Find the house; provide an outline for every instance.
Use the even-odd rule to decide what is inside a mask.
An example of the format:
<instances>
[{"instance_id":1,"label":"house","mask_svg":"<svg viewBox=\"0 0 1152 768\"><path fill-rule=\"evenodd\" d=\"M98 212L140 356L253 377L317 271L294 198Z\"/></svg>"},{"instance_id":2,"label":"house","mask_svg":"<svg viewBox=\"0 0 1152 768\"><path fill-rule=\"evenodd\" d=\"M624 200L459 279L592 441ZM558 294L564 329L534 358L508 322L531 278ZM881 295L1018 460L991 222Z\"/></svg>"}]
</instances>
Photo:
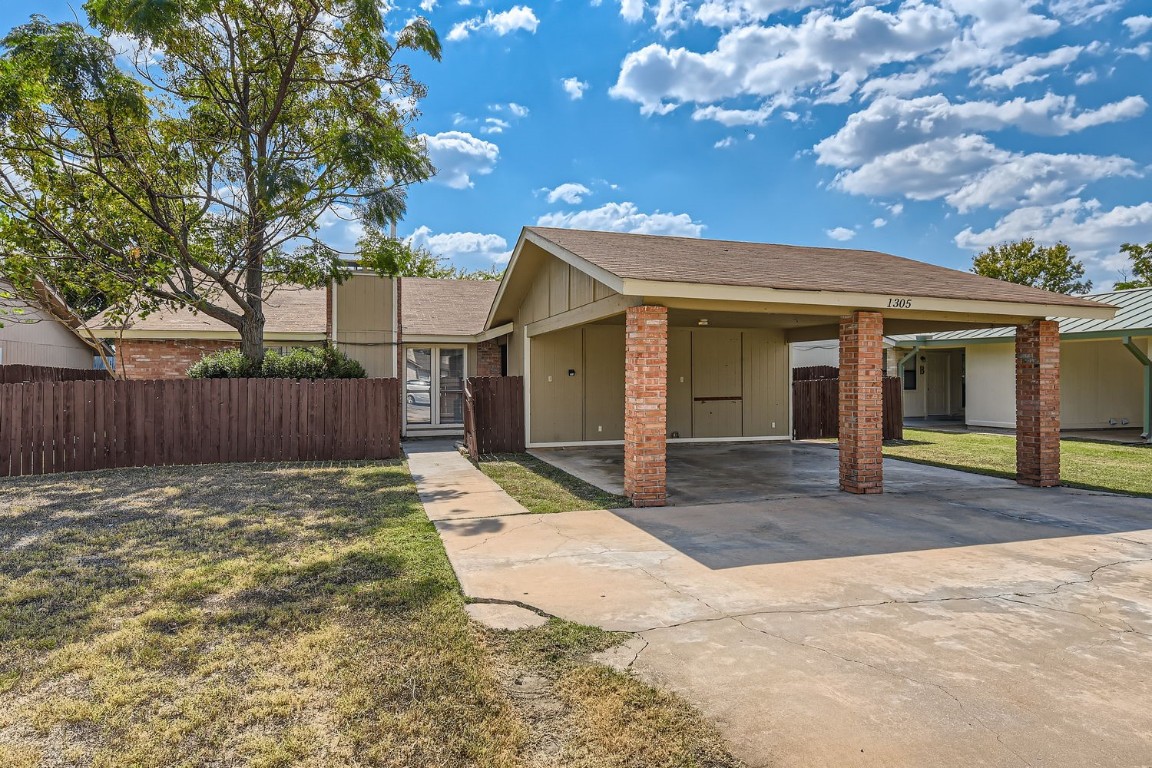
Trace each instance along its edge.
<instances>
[{"instance_id":1,"label":"house","mask_svg":"<svg viewBox=\"0 0 1152 768\"><path fill-rule=\"evenodd\" d=\"M0 281L0 293L3 312L0 316L0 364L11 365L17 364L93 370L97 356L95 350L78 332L79 321L72 325L67 324L43 309L13 297L10 284Z\"/></svg>"},{"instance_id":2,"label":"house","mask_svg":"<svg viewBox=\"0 0 1152 768\"><path fill-rule=\"evenodd\" d=\"M382 278L372 273L358 272L329 289L279 288L265 303L265 340L267 348L283 351L293 347L320 345L329 341L362 364L370 377L404 377L407 434L460 434L463 428L463 379L470 375L500 375L504 368L503 348L494 340L509 329L484 330L497 285L494 281L446 280L422 278ZM240 346L237 330L204 314L185 309L166 309L123 322L99 315L93 322L96 334L115 344L120 367L127 378L168 379L185 377L190 366L206 354Z\"/></svg>"},{"instance_id":3,"label":"house","mask_svg":"<svg viewBox=\"0 0 1152 768\"><path fill-rule=\"evenodd\" d=\"M186 308L161 310L121 321L112 319L107 312L96 316L90 323L95 335L114 345L118 367L128 379L169 379L186 377L188 368L207 354L228 348L239 348L239 334L234 328L218 320ZM270 348L281 350L292 347L323 344L327 338L327 297L324 289L281 288L274 292L265 305L265 343Z\"/></svg>"},{"instance_id":4,"label":"house","mask_svg":"<svg viewBox=\"0 0 1152 768\"><path fill-rule=\"evenodd\" d=\"M1148 440L1152 410L1152 379L1148 357L1152 340L1152 287L1094 294L1083 297L1118 307L1113 319L1054 316L1060 327L1060 350L1061 428L1071 430L1109 429L1119 427L1142 427L1143 437ZM892 339L905 390L905 415L910 417L958 419L972 426L1015 428L1016 417L1013 393L1015 358L1012 327L900 336Z\"/></svg>"},{"instance_id":5,"label":"house","mask_svg":"<svg viewBox=\"0 0 1152 768\"><path fill-rule=\"evenodd\" d=\"M1061 350L1049 316L1109 320L1116 310L1106 304L1007 283L878 252L555 229L531 227L522 231L486 322L485 333L511 328L495 340L507 347L507 373L525 376L527 441L531 446L624 444L624 489L637 505L665 503L666 445L668 441L790 440L790 343L836 339L840 340L841 489L871 494L882 489L879 395L884 336L1017 326L1016 343L1029 362L1019 372L1021 432L1020 481L1038 486L1058 484L1058 431L1051 416L1059 402L1052 383Z\"/></svg>"}]
</instances>

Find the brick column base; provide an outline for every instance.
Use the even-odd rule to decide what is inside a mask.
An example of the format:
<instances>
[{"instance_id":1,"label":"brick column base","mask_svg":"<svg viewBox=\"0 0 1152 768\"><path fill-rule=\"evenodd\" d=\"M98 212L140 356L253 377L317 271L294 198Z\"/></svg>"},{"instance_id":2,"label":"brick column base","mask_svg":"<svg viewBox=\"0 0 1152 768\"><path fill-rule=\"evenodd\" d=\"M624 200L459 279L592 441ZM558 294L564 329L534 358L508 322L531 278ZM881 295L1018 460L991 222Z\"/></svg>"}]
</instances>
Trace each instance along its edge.
<instances>
[{"instance_id":1,"label":"brick column base","mask_svg":"<svg viewBox=\"0 0 1152 768\"><path fill-rule=\"evenodd\" d=\"M1058 321L1037 320L1016 329L1017 480L1020 484L1037 487L1051 487L1060 485L1060 397L1059 374L1060 339Z\"/></svg>"},{"instance_id":2,"label":"brick column base","mask_svg":"<svg viewBox=\"0 0 1152 768\"><path fill-rule=\"evenodd\" d=\"M636 507L663 506L666 502L666 442L667 400L668 309L660 306L637 306L626 309L625 400L625 449L624 453L625 493Z\"/></svg>"},{"instance_id":3,"label":"brick column base","mask_svg":"<svg viewBox=\"0 0 1152 768\"><path fill-rule=\"evenodd\" d=\"M842 491L860 494L877 494L883 491L882 443L883 435L883 378L882 356L883 316L879 312L856 311L840 320L839 401L839 486Z\"/></svg>"}]
</instances>

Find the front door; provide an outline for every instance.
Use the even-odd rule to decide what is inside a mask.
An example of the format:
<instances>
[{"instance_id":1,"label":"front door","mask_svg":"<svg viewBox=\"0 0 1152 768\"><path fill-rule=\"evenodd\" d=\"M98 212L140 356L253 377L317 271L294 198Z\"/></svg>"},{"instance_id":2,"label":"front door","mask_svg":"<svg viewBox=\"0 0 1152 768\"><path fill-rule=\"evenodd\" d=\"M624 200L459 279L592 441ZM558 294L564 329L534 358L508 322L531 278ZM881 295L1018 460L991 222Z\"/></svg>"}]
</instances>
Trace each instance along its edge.
<instances>
[{"instance_id":1,"label":"front door","mask_svg":"<svg viewBox=\"0 0 1152 768\"><path fill-rule=\"evenodd\" d=\"M927 416L952 416L951 397L951 355L947 353L927 353L926 389L926 408Z\"/></svg>"},{"instance_id":2,"label":"front door","mask_svg":"<svg viewBox=\"0 0 1152 768\"><path fill-rule=\"evenodd\" d=\"M408 427L416 429L441 427L448 429L462 428L464 407L463 388L465 373L465 350L460 347L420 346L406 348L405 353L405 417Z\"/></svg>"}]
</instances>

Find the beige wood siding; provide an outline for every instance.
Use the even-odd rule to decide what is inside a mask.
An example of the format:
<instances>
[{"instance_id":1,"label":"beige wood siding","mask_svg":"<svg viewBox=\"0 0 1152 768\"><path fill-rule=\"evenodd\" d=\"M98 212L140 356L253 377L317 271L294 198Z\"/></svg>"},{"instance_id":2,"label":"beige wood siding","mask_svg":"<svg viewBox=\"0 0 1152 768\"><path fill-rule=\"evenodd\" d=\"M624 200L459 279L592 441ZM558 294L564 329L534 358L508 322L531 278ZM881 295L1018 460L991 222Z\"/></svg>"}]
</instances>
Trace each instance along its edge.
<instances>
[{"instance_id":1,"label":"beige wood siding","mask_svg":"<svg viewBox=\"0 0 1152 768\"><path fill-rule=\"evenodd\" d=\"M669 331L667 424L669 436L688 438L693 437L692 428L692 332L688 329L672 327Z\"/></svg>"},{"instance_id":2,"label":"beige wood siding","mask_svg":"<svg viewBox=\"0 0 1152 768\"><path fill-rule=\"evenodd\" d=\"M354 275L335 288L334 322L336 326L336 343L339 348L363 365L369 377L395 377L396 363L394 293L394 280L373 275Z\"/></svg>"},{"instance_id":3,"label":"beige wood siding","mask_svg":"<svg viewBox=\"0 0 1152 768\"><path fill-rule=\"evenodd\" d=\"M742 405L740 401L730 400L718 401L694 401L693 406L693 437L700 438L739 437L743 435L742 424Z\"/></svg>"},{"instance_id":4,"label":"beige wood siding","mask_svg":"<svg viewBox=\"0 0 1152 768\"><path fill-rule=\"evenodd\" d=\"M742 351L741 332L725 329L694 329L692 333L693 398L712 397L740 397L742 388Z\"/></svg>"},{"instance_id":5,"label":"beige wood siding","mask_svg":"<svg viewBox=\"0 0 1152 768\"><path fill-rule=\"evenodd\" d=\"M594 281L594 290L593 292L594 300L598 300L617 295L617 292L602 283L598 281Z\"/></svg>"},{"instance_id":6,"label":"beige wood siding","mask_svg":"<svg viewBox=\"0 0 1152 768\"><path fill-rule=\"evenodd\" d=\"M749 436L785 436L789 434L788 414L790 374L788 366L788 348L783 332L775 330L756 330L743 332L743 434Z\"/></svg>"},{"instance_id":7,"label":"beige wood siding","mask_svg":"<svg viewBox=\"0 0 1152 768\"><path fill-rule=\"evenodd\" d=\"M978 426L1011 427L1015 426L1015 369L1014 344L1010 342L1002 344L982 344L972 345L967 348L965 357L967 390L966 405L966 422Z\"/></svg>"},{"instance_id":8,"label":"beige wood siding","mask_svg":"<svg viewBox=\"0 0 1152 768\"><path fill-rule=\"evenodd\" d=\"M570 309L569 290L571 268L568 264L557 259L553 259L548 265L549 293L550 298L549 307L549 316L560 314Z\"/></svg>"},{"instance_id":9,"label":"beige wood siding","mask_svg":"<svg viewBox=\"0 0 1152 768\"><path fill-rule=\"evenodd\" d=\"M586 273L576 269L570 269L569 299L571 308L576 308L591 303L594 299L593 278Z\"/></svg>"},{"instance_id":10,"label":"beige wood siding","mask_svg":"<svg viewBox=\"0 0 1152 768\"><path fill-rule=\"evenodd\" d=\"M624 436L624 382L625 338L623 326L594 326L584 327L584 371L580 372L584 387L584 440L621 440Z\"/></svg>"},{"instance_id":11,"label":"beige wood siding","mask_svg":"<svg viewBox=\"0 0 1152 768\"><path fill-rule=\"evenodd\" d=\"M33 309L25 308L23 313L17 314L10 308L11 315L0 317L0 363L87 369L93 369L95 351L83 342L65 326Z\"/></svg>"},{"instance_id":12,"label":"beige wood siding","mask_svg":"<svg viewBox=\"0 0 1152 768\"><path fill-rule=\"evenodd\" d=\"M583 358L582 328L574 328L530 338L531 352L531 442L574 442L583 440L583 377L581 373ZM575 370L576 376L568 376L568 370Z\"/></svg>"},{"instance_id":13,"label":"beige wood siding","mask_svg":"<svg viewBox=\"0 0 1152 768\"><path fill-rule=\"evenodd\" d=\"M1143 385L1143 368L1134 356L1124 347L1119 339L1093 341L1065 342L1061 345L1061 423L1063 429L1112 428L1110 421L1116 422L1116 426L1141 426L1143 417L1142 395ZM1146 340L1138 340L1137 344L1146 349Z\"/></svg>"}]
</instances>

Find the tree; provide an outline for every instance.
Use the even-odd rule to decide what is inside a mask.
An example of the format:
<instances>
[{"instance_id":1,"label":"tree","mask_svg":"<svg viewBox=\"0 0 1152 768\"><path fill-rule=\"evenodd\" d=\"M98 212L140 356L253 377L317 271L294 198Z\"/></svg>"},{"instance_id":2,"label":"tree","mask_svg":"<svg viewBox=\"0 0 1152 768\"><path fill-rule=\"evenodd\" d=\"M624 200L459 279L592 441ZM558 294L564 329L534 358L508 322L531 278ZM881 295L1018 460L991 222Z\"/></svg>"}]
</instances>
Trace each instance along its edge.
<instances>
[{"instance_id":1,"label":"tree","mask_svg":"<svg viewBox=\"0 0 1152 768\"><path fill-rule=\"evenodd\" d=\"M498 280L503 276L503 270L497 268L471 271L457 267L444 258L435 255L426 248L414 246L369 227L358 243L361 266L383 275L405 277L425 277L443 279Z\"/></svg>"},{"instance_id":2,"label":"tree","mask_svg":"<svg viewBox=\"0 0 1152 768\"><path fill-rule=\"evenodd\" d=\"M98 293L118 312L148 313L163 307L190 307L238 330L242 355L257 364L263 357L264 302L279 284L318 286L347 274L345 255L318 239L324 218L352 213L368 224L382 225L404 214L406 187L433 174L425 147L410 128L425 89L397 57L405 49L440 58L439 38L423 18L413 21L393 35L386 27L380 3L357 0L180 0L89 0L85 6L95 36L76 23L53 24L38 15L0 40L0 241L4 246L0 268L15 284L40 279L61 295ZM109 44L112 39L130 41L130 63Z\"/></svg>"},{"instance_id":3,"label":"tree","mask_svg":"<svg viewBox=\"0 0 1152 768\"><path fill-rule=\"evenodd\" d=\"M1091 290L1092 284L1090 280L1084 280L1085 268L1083 263L1072 256L1068 245L1062 242L1049 246L1037 245L1033 238L1027 238L1020 241L991 246L973 259L972 272L988 277L1065 294L1082 294Z\"/></svg>"},{"instance_id":4,"label":"tree","mask_svg":"<svg viewBox=\"0 0 1152 768\"><path fill-rule=\"evenodd\" d=\"M1127 254L1131 261L1132 279L1128 279L1127 274L1122 272L1124 279L1115 283L1115 289L1120 290L1134 288L1152 287L1152 242L1143 245L1130 243L1125 243L1120 246L1120 251Z\"/></svg>"}]
</instances>

